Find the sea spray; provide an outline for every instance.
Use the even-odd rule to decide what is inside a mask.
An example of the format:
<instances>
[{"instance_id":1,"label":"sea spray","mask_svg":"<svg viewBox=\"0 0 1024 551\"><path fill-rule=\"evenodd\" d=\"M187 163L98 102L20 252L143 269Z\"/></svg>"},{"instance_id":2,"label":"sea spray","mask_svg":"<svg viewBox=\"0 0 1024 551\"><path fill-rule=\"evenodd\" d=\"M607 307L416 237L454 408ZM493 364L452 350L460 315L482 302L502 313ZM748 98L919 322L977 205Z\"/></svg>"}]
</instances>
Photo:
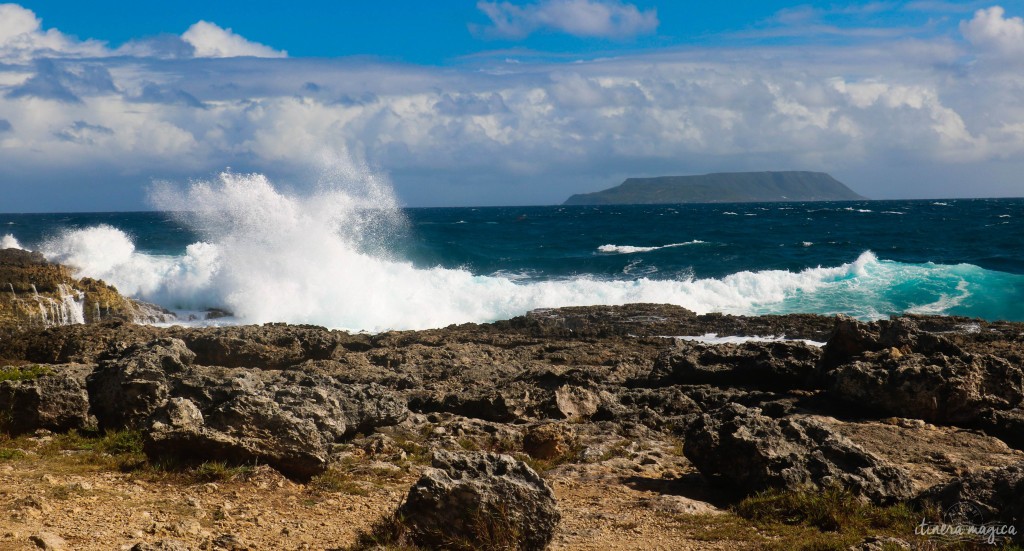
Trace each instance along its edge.
<instances>
[{"instance_id":1,"label":"sea spray","mask_svg":"<svg viewBox=\"0 0 1024 551\"><path fill-rule=\"evenodd\" d=\"M76 274L106 279L123 291L173 309L198 310L214 307L234 312L236 323L273 322L309 323L354 330L412 329L508 318L539 307L640 302L675 303L701 313L715 311L737 314L804 312L844 313L868 320L910 310L954 314L991 313L991 317L1011 318L1017 314L1022 276L985 270L971 265L911 264L882 259L869 251L833 267L741 271L720 277L671 276L658 279L628 275L615 279L594 274L526 281L506 275L479 275L468 269L414 264L393 252L389 244L408 229L384 179L355 170L321 182L311 193L282 192L263 175L225 173L209 181L196 182L181 190L165 185L155 196L156 207L172 212L200 238L179 255L161 256L136 251L131 236L114 227L98 226L68 231L45 243L46 257L76 266ZM707 254L720 245L702 244L698 247L671 247L630 254L666 254L674 251ZM1018 290L1017 295L984 293L982 289ZM689 236L669 244L697 243ZM592 244L589 254L602 255Z\"/></svg>"},{"instance_id":2,"label":"sea spray","mask_svg":"<svg viewBox=\"0 0 1024 551\"><path fill-rule=\"evenodd\" d=\"M22 247L18 240L11 234L4 234L0 239L0 249L5 249L9 248L18 249L22 249Z\"/></svg>"}]
</instances>

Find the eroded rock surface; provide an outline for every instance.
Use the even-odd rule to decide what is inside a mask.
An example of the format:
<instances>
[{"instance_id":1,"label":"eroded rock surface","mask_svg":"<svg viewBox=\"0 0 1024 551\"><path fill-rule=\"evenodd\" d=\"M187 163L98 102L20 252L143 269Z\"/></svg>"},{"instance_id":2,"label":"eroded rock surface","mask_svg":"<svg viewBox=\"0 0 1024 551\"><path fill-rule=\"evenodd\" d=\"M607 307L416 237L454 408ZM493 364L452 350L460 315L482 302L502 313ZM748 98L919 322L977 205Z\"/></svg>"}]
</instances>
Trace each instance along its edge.
<instances>
[{"instance_id":1,"label":"eroded rock surface","mask_svg":"<svg viewBox=\"0 0 1024 551\"><path fill-rule=\"evenodd\" d=\"M93 366L66 364L68 365L33 366L0 370L0 378L6 373L39 373L38 376L12 380L0 380L0 430L13 434L29 433L41 429L60 431L86 428L96 423L89 410L89 398L86 389L86 378Z\"/></svg>"},{"instance_id":2,"label":"eroded rock surface","mask_svg":"<svg viewBox=\"0 0 1024 551\"><path fill-rule=\"evenodd\" d=\"M913 483L904 472L863 449L817 420L802 418L773 419L763 415L757 409L731 404L701 417L687 430L683 452L705 476L720 476L723 483L733 486L745 494L771 489L788 490L823 489L831 487L844 488L880 504L893 503L913 497Z\"/></svg>"},{"instance_id":3,"label":"eroded rock surface","mask_svg":"<svg viewBox=\"0 0 1024 551\"><path fill-rule=\"evenodd\" d=\"M194 366L195 355L182 340L170 338L132 346L119 356L105 361L88 379L93 409L102 428L132 428L144 431L146 451L153 456L175 456L190 460L225 460L236 463L264 462L292 476L307 477L326 470L330 445L358 432L370 432L377 427L399 423L407 413L406 403L381 386L342 383L329 376L292 371Z\"/></svg>"},{"instance_id":4,"label":"eroded rock surface","mask_svg":"<svg viewBox=\"0 0 1024 551\"><path fill-rule=\"evenodd\" d=\"M550 489L543 479L527 465L506 455L483 453L455 454L439 450L434 456L431 467L411 489L398 514L414 542L420 545L442 548L456 541L481 548L506 548L505 544L512 543L515 549L540 551L547 547L561 518Z\"/></svg>"}]
</instances>

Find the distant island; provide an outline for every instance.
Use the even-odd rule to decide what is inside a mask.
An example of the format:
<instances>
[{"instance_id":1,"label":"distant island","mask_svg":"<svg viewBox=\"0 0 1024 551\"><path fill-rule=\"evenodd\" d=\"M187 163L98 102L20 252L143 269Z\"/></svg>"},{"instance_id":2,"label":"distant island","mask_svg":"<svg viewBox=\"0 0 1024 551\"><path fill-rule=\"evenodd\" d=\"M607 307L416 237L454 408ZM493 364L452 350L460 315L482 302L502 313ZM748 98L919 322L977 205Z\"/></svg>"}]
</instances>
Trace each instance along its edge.
<instances>
[{"instance_id":1,"label":"distant island","mask_svg":"<svg viewBox=\"0 0 1024 551\"><path fill-rule=\"evenodd\" d=\"M802 171L780 171L776 172L751 172L721 173L687 176L669 176L646 178L628 178L618 186L597 192L573 195L562 204L567 205L640 204L759 202L805 201L841 201L866 199L826 173Z\"/></svg>"}]
</instances>

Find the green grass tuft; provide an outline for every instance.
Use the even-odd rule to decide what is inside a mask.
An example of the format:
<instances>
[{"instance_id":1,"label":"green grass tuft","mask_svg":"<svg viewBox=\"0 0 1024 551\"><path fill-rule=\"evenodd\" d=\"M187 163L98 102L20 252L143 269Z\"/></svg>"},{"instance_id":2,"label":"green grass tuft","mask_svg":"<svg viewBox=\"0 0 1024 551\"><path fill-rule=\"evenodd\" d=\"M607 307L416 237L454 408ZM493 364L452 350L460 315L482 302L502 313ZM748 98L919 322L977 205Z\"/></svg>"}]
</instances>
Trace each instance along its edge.
<instances>
[{"instance_id":1,"label":"green grass tuft","mask_svg":"<svg viewBox=\"0 0 1024 551\"><path fill-rule=\"evenodd\" d=\"M37 364L29 364L20 366L8 366L0 367L0 382L5 381L22 381L33 380L45 375L51 374L53 371L49 367Z\"/></svg>"}]
</instances>

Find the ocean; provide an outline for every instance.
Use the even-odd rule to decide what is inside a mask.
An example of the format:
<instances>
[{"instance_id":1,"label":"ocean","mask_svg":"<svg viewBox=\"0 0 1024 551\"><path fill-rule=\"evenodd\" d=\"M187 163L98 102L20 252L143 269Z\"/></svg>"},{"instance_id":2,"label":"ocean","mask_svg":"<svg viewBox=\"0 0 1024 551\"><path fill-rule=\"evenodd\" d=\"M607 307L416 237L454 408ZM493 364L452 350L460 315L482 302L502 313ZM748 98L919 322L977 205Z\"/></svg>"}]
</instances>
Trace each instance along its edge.
<instances>
[{"instance_id":1,"label":"ocean","mask_svg":"<svg viewBox=\"0 0 1024 551\"><path fill-rule=\"evenodd\" d=\"M734 314L841 313L867 320L903 313L955 315L995 320L1024 320L1024 199L980 199L844 202L446 208L398 208L389 190L376 186L323 187L304 195L281 191L261 175L223 174L220 179L162 195L163 212L118 213L0 214L0 244L42 251L47 258L73 266L77 275L103 279L129 295L199 319L191 323L307 323L348 330L418 329L509 318L537 308L642 302L678 304L699 313L720 312ZM203 322L203 311L212 307L233 313L229 317Z\"/></svg>"}]
</instances>

